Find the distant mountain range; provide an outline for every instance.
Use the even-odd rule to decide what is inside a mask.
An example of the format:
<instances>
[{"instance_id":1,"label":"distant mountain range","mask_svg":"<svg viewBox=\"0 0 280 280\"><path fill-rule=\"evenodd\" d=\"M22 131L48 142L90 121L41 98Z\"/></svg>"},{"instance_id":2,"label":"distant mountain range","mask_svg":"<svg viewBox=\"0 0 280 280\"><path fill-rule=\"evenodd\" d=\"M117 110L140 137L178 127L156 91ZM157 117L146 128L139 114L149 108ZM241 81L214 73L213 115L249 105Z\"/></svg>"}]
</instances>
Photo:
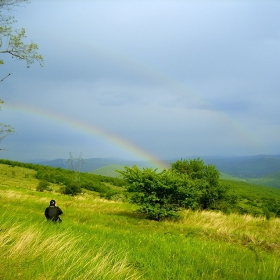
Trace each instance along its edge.
<instances>
[{"instance_id":1,"label":"distant mountain range","mask_svg":"<svg viewBox=\"0 0 280 280\"><path fill-rule=\"evenodd\" d=\"M200 157L204 160L205 164L211 164L215 165L220 172L226 173L236 177L243 178L259 178L280 171L280 155L262 155L258 156L232 157ZM146 167L161 168L153 163L146 161L137 161L127 160L116 158L92 158L88 159L82 159L80 162L80 172L91 172L102 167L113 164L123 166L129 166L136 165L140 167ZM67 169L73 169L69 160L65 159L57 159L53 160L41 160L43 161L36 160L30 162L32 163L55 167L59 167ZM179 159L170 159L163 161L167 166ZM74 160L73 165L75 166L79 165L78 160ZM182 159L190 159L186 157Z\"/></svg>"},{"instance_id":2,"label":"distant mountain range","mask_svg":"<svg viewBox=\"0 0 280 280\"><path fill-rule=\"evenodd\" d=\"M220 172L228 173L230 175L242 178L257 178L265 176L280 171L280 155L260 155L258 156L236 157L216 157L202 158L206 164L211 164L215 165Z\"/></svg>"},{"instance_id":3,"label":"distant mountain range","mask_svg":"<svg viewBox=\"0 0 280 280\"><path fill-rule=\"evenodd\" d=\"M73 166L75 168L81 167L78 169L82 172L91 172L97 169L110 165L114 164L120 166L131 166L136 165L140 167L152 167L156 168L157 166L156 167L153 163L142 161L137 161L127 160L116 158L92 158L88 159L83 159L80 161L76 159L71 163L71 161L67 159L44 160L43 161L37 160L36 160L29 162L32 163L49 166L54 167L59 167L67 169L73 170Z\"/></svg>"},{"instance_id":4,"label":"distant mountain range","mask_svg":"<svg viewBox=\"0 0 280 280\"><path fill-rule=\"evenodd\" d=\"M272 186L280 188L280 155L260 155L256 156L234 157L200 157L204 160L205 164L214 164L220 172L225 176L227 175L248 181ZM84 159L81 161L75 160L71 162L66 159L60 159L41 161L32 161L32 163L43 165L68 169L78 168L82 172L91 172L97 174L111 176L115 174L113 169L122 169L123 166L131 166L136 165L140 167L150 167L162 170L162 167L156 166L152 162L126 160L117 158L91 158L89 159ZM162 161L168 166L173 162L179 159L170 159ZM187 156L183 159L189 159Z\"/></svg>"}]
</instances>

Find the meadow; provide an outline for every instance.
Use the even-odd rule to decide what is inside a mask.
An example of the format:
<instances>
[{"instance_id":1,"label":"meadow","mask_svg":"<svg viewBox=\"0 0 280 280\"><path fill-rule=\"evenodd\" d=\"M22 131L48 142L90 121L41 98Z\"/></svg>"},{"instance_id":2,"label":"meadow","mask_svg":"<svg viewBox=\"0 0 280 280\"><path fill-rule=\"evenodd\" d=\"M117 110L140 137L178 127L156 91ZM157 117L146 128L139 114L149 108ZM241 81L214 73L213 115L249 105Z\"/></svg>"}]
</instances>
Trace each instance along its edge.
<instances>
[{"instance_id":1,"label":"meadow","mask_svg":"<svg viewBox=\"0 0 280 280\"><path fill-rule=\"evenodd\" d=\"M219 212L203 211L183 211L178 219L159 222L148 220L136 211L135 206L128 203L102 199L97 192L84 190L83 194L76 196L68 196L57 192L59 185L52 184L52 191L39 192L35 190L39 180L34 177L36 171L20 167L0 164L0 249L0 279L132 279L280 279L280 218L255 217L248 215L230 214L226 215ZM44 211L51 199L55 199L63 212L61 225L45 221Z\"/></svg>"}]
</instances>

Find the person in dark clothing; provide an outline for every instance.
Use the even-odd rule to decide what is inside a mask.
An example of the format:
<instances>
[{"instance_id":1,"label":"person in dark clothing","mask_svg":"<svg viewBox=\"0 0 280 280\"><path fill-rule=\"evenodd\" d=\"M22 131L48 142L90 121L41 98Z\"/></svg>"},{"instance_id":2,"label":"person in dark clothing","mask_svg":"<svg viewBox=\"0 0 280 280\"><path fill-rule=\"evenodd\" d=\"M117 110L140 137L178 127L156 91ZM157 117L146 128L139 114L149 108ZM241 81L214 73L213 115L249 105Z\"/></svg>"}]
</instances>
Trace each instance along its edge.
<instances>
[{"instance_id":1,"label":"person in dark clothing","mask_svg":"<svg viewBox=\"0 0 280 280\"><path fill-rule=\"evenodd\" d=\"M45 217L49 220L56 222L62 222L62 221L59 216L64 213L62 211L58 206L57 207L55 200L51 200L50 202L50 206L45 209Z\"/></svg>"}]
</instances>

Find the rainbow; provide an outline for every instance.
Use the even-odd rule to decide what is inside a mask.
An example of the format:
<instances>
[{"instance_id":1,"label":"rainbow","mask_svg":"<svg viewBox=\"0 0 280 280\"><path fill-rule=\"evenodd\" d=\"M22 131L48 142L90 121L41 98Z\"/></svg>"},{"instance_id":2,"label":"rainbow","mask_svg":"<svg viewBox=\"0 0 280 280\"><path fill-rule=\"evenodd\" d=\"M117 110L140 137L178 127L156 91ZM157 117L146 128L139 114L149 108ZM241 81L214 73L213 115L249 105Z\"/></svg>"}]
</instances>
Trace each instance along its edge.
<instances>
[{"instance_id":1,"label":"rainbow","mask_svg":"<svg viewBox=\"0 0 280 280\"><path fill-rule=\"evenodd\" d=\"M95 45L95 52L99 53L99 56L103 56L122 63L122 65L126 68L137 72L139 76L148 77L152 79L160 84L164 83L165 87L170 89L170 91L175 92L184 99L188 99L195 102L195 104L199 104L201 108L210 114L216 120L222 120L227 131L233 131L237 141L245 144L252 149L259 149L262 145L260 141L254 134L250 127L246 126L240 121L236 121L229 115L226 112L211 110L212 105L210 100L205 100L197 94L193 88L182 83L174 77L160 70L155 68L151 65L145 64L121 53L117 53L103 46L99 46ZM4 108L21 112L33 116L37 116L56 123L60 123L68 127L91 137L95 139L99 139L103 142L109 144L113 147L119 148L126 153L141 160L149 161L154 165L163 168L170 168L154 156L153 155L120 137L102 129L97 126L53 111L49 111L42 108L19 104L8 104L6 101Z\"/></svg>"},{"instance_id":2,"label":"rainbow","mask_svg":"<svg viewBox=\"0 0 280 280\"><path fill-rule=\"evenodd\" d=\"M39 117L56 123L59 123L84 134L96 138L100 139L102 141L121 149L135 158L145 161L149 161L153 165L160 168L165 169L169 168L169 166L155 157L155 156L136 146L122 138L96 126L74 118L38 107L33 107L29 105L15 104L10 104L5 102L5 108L14 111L16 111L33 116Z\"/></svg>"}]
</instances>

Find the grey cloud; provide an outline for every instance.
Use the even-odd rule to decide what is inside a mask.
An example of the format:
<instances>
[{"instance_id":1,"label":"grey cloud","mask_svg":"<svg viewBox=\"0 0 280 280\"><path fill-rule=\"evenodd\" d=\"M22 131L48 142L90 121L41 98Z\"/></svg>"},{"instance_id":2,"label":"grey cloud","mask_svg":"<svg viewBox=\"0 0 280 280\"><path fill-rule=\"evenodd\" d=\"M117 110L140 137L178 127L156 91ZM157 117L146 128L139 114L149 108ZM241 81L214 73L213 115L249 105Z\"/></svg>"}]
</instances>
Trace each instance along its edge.
<instances>
[{"instance_id":1,"label":"grey cloud","mask_svg":"<svg viewBox=\"0 0 280 280\"><path fill-rule=\"evenodd\" d=\"M18 9L15 13L19 26L25 26L28 36L38 43L45 60L44 68L33 65L28 70L24 64L7 59L4 72L15 72L1 86L1 98L10 104L18 103L48 110L97 126L112 134L125 139L143 149L160 157L165 156L244 154L278 153L279 145L275 139L279 138L279 62L280 27L279 18L280 5L278 1L103 1L33 1L24 10ZM9 116L1 112L3 122L14 124L20 133L9 144L12 150L20 143L27 151L29 141L36 148L33 153L29 147L30 154L61 154L65 155L71 150L78 152L81 146L91 155L121 155L126 153L112 144L106 144L95 138L86 136L50 122L34 121L23 115Z\"/></svg>"}]
</instances>

